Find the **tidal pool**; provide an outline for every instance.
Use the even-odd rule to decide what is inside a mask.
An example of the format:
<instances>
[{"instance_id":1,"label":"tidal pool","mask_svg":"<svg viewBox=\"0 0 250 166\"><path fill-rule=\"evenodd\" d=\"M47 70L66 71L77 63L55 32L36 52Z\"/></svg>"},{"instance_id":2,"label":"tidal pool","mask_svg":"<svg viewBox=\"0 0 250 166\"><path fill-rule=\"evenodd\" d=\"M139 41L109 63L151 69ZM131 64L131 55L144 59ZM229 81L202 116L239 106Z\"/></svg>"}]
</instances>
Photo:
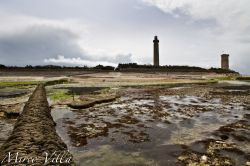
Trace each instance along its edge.
<instances>
[{"instance_id":1,"label":"tidal pool","mask_svg":"<svg viewBox=\"0 0 250 166\"><path fill-rule=\"evenodd\" d=\"M242 102L224 102L218 95L213 97L197 96L187 93L184 95L178 95L179 90L189 89L188 92L193 90L189 87L183 88L173 88L170 90L177 91L175 95L168 95L161 90L157 91L146 89L145 91L134 89L130 89L122 94L120 98L113 102L99 105L88 109L78 110L73 110L67 107L55 107L52 111L52 116L57 124L56 128L58 133L62 138L72 153L78 165L175 165L186 165L178 160L178 156L191 147L193 143L209 139L221 139L218 135L214 134L219 128L236 122L243 119L246 112L246 103ZM234 139L228 139L235 143Z\"/></svg>"}]
</instances>

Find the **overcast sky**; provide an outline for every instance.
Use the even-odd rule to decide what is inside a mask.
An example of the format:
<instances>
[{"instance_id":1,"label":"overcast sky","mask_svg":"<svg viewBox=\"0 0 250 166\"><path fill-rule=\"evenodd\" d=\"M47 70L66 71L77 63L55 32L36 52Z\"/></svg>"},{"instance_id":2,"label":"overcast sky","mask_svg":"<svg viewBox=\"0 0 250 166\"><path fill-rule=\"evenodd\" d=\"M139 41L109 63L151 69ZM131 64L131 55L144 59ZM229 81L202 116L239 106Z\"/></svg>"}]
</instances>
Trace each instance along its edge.
<instances>
[{"instance_id":1,"label":"overcast sky","mask_svg":"<svg viewBox=\"0 0 250 166\"><path fill-rule=\"evenodd\" d=\"M115 65L119 63L123 63L134 62L144 64L152 64L153 56L153 37L157 34L160 41L160 65L189 65L205 67L220 67L220 54L225 53L230 54L230 68L250 75L250 0L100 0L6 0L0 0L0 64L11 65L44 65L49 64L60 65L81 66L85 65L92 66L96 65L100 63L106 65Z\"/></svg>"}]
</instances>

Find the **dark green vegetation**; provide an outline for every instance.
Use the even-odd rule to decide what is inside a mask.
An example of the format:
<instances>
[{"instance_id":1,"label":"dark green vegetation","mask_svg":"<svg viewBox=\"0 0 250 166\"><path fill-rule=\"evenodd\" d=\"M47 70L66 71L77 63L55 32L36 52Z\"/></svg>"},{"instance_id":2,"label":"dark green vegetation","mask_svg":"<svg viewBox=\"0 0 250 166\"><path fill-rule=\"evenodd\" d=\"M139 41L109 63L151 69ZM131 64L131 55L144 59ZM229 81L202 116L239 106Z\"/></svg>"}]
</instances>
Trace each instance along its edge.
<instances>
[{"instance_id":1,"label":"dark green vegetation","mask_svg":"<svg viewBox=\"0 0 250 166\"><path fill-rule=\"evenodd\" d=\"M156 71L173 72L196 72L221 73L225 73L238 74L238 73L232 70L227 70L219 68L213 68L207 69L199 67L191 66L175 66L169 65L161 66L143 65L139 65L136 63L130 63L128 64L119 64L116 70L119 71L136 71L140 70L145 71Z\"/></svg>"},{"instance_id":2,"label":"dark green vegetation","mask_svg":"<svg viewBox=\"0 0 250 166\"><path fill-rule=\"evenodd\" d=\"M14 70L12 71L21 70L28 70L32 71L43 70L73 70L94 71L131 71L135 72L153 70L153 71L172 72L198 72L215 73L222 74L226 73L231 74L239 74L238 72L231 70L227 70L219 68L213 68L207 69L199 67L193 66L185 66L167 65L163 66L143 65L139 65L136 63L129 63L127 64L119 64L116 68L112 66L106 66L100 65L100 64L94 67L82 66L84 67L75 66L77 67L58 66L52 65L38 66L34 66L28 65L24 67L10 66L0 65L0 69L3 70Z\"/></svg>"},{"instance_id":3,"label":"dark green vegetation","mask_svg":"<svg viewBox=\"0 0 250 166\"><path fill-rule=\"evenodd\" d=\"M250 81L250 76L240 76L242 77L237 77L236 80L245 81Z\"/></svg>"}]
</instances>

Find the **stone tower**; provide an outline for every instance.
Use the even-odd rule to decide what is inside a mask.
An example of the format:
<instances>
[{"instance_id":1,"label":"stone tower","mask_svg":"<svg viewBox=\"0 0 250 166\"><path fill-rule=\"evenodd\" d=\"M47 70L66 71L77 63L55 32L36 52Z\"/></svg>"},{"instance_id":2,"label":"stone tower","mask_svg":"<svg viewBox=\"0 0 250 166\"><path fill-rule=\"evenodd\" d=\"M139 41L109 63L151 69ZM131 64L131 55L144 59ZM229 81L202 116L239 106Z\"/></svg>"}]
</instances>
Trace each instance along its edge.
<instances>
[{"instance_id":1,"label":"stone tower","mask_svg":"<svg viewBox=\"0 0 250 166\"><path fill-rule=\"evenodd\" d=\"M224 69L229 70L229 54L222 54L221 57L221 68Z\"/></svg>"},{"instance_id":2,"label":"stone tower","mask_svg":"<svg viewBox=\"0 0 250 166\"><path fill-rule=\"evenodd\" d=\"M159 41L157 37L158 36L155 36L153 41L154 45L154 55L153 59L154 63L154 66L159 66Z\"/></svg>"}]
</instances>

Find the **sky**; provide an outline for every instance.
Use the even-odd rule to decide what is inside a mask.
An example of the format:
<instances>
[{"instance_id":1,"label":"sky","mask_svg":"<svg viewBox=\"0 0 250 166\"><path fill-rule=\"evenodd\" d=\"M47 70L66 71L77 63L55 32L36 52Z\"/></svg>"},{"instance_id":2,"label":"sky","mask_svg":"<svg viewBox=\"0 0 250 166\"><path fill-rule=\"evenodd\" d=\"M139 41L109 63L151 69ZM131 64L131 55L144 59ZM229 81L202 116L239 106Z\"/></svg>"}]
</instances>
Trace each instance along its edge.
<instances>
[{"instance_id":1,"label":"sky","mask_svg":"<svg viewBox=\"0 0 250 166\"><path fill-rule=\"evenodd\" d=\"M156 34L160 41L160 65L181 65L198 66L207 68L214 67L220 67L220 55L224 53L230 54L230 68L245 74L250 74L250 0L150 0L42 0L0 0L0 64L21 66L30 65L41 65L90 66L94 66L99 64L116 66L119 63L125 63L152 64L153 60L153 39Z\"/></svg>"}]
</instances>

